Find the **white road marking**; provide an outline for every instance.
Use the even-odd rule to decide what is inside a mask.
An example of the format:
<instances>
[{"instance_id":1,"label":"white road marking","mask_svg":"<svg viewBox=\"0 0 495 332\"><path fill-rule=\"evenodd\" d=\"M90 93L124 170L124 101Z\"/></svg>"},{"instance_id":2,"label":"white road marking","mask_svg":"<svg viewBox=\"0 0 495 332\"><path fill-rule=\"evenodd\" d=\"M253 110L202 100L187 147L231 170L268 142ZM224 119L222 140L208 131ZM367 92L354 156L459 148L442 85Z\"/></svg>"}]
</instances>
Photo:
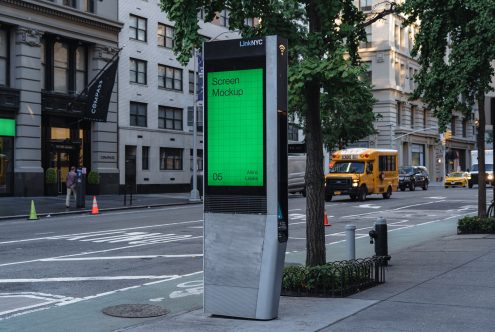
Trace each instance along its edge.
<instances>
[{"instance_id":1,"label":"white road marking","mask_svg":"<svg viewBox=\"0 0 495 332\"><path fill-rule=\"evenodd\" d=\"M83 277L65 277L43 278L30 278L8 279L0 279L0 284L13 283L34 283L57 282L64 282L87 281L101 281L124 280L132 280L149 279L172 280L177 278L177 275L161 275L155 276L151 275L149 276L105 276Z\"/></svg>"},{"instance_id":2,"label":"white road marking","mask_svg":"<svg viewBox=\"0 0 495 332\"><path fill-rule=\"evenodd\" d=\"M411 207L420 206L428 204L432 204L440 202L441 201L436 201L434 202L428 202L410 205L397 208L393 209L385 210L381 211L371 212L353 215L343 216L342 215L341 219L353 218L366 215L379 213L383 213L388 212L401 210L406 209Z\"/></svg>"},{"instance_id":3,"label":"white road marking","mask_svg":"<svg viewBox=\"0 0 495 332\"><path fill-rule=\"evenodd\" d=\"M84 237L90 235L95 235L100 234L98 235L112 234L125 231L141 229L154 228L164 227L171 226L186 224L202 222L204 220L200 219L201 220L188 221L164 224L151 225L117 229L102 231L91 232L68 234L64 235L44 237L16 240L6 241L0 242L0 244L6 244L26 242L44 240L54 240L65 237L75 237L80 236Z\"/></svg>"},{"instance_id":4,"label":"white road marking","mask_svg":"<svg viewBox=\"0 0 495 332\"><path fill-rule=\"evenodd\" d=\"M445 199L448 197L438 196L432 196L430 197L425 197L427 198L441 200Z\"/></svg>"},{"instance_id":5,"label":"white road marking","mask_svg":"<svg viewBox=\"0 0 495 332\"><path fill-rule=\"evenodd\" d=\"M50 304L59 303L66 301L71 301L75 299L72 297L68 297L43 293L35 292L19 292L15 293L0 293L0 300L4 298L4 301L9 298L26 298L44 301L42 302L31 305L22 307L18 307L14 309L3 311L0 312L0 316L7 315L16 312L23 311L48 305Z\"/></svg>"},{"instance_id":6,"label":"white road marking","mask_svg":"<svg viewBox=\"0 0 495 332\"><path fill-rule=\"evenodd\" d=\"M362 204L357 206L360 208L368 208L377 209L381 208L381 206L370 204Z\"/></svg>"},{"instance_id":7,"label":"white road marking","mask_svg":"<svg viewBox=\"0 0 495 332\"><path fill-rule=\"evenodd\" d=\"M23 261L13 262L8 263L0 264L0 267L5 266L24 264L30 263L39 262L44 259L55 258L59 258L74 257L101 253L114 251L126 249L139 247L147 245L150 245L150 243L143 243L145 244L130 245L122 247L115 248L103 250L94 251L77 253L77 254L66 255L53 257L48 257L39 259ZM202 236L199 236L195 237L191 237L186 239L176 240L177 241L188 240L202 238Z\"/></svg>"},{"instance_id":8,"label":"white road marking","mask_svg":"<svg viewBox=\"0 0 495 332\"><path fill-rule=\"evenodd\" d=\"M300 211L303 209L297 208L295 209L290 209L288 210L289 212L294 211Z\"/></svg>"},{"instance_id":9,"label":"white road marking","mask_svg":"<svg viewBox=\"0 0 495 332\"><path fill-rule=\"evenodd\" d=\"M142 259L165 258L190 258L203 257L203 254L178 254L176 255L151 255L129 256L113 256L93 257L89 257L67 258L54 258L40 259L40 261L45 262L70 261L88 261L107 260L111 260L134 259Z\"/></svg>"},{"instance_id":10,"label":"white road marking","mask_svg":"<svg viewBox=\"0 0 495 332\"><path fill-rule=\"evenodd\" d=\"M176 298L180 298L193 295L199 295L203 293L204 291L203 280L193 280L195 281L191 281L183 283L177 285L178 288L187 288L184 290L175 291L171 293L170 293L169 297L172 299Z\"/></svg>"}]
</instances>

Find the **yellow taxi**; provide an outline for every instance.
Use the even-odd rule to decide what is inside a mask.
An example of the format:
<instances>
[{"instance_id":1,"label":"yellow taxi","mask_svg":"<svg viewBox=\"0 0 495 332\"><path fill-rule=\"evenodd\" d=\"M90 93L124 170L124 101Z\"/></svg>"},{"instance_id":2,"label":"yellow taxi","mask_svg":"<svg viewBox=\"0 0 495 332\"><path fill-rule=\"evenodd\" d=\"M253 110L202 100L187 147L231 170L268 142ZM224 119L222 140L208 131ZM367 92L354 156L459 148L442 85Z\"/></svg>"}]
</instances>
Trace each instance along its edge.
<instances>
[{"instance_id":1,"label":"yellow taxi","mask_svg":"<svg viewBox=\"0 0 495 332\"><path fill-rule=\"evenodd\" d=\"M470 178L470 174L468 172L464 172L460 171L461 172L455 172L449 173L446 177L444 182L444 186L445 188L457 186L467 187Z\"/></svg>"}]
</instances>

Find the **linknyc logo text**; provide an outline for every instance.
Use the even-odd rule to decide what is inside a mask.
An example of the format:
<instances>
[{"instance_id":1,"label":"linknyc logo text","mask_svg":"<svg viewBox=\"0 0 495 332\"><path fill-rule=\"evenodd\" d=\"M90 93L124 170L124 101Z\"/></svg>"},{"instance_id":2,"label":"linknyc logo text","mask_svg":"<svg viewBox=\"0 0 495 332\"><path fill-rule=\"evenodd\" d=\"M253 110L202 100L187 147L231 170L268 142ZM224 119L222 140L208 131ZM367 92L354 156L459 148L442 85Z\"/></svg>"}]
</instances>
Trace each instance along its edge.
<instances>
[{"instance_id":1,"label":"linknyc logo text","mask_svg":"<svg viewBox=\"0 0 495 332\"><path fill-rule=\"evenodd\" d=\"M247 40L241 40L240 43L240 47L260 46L264 45L263 44L263 39L259 39L257 40L251 40L245 41Z\"/></svg>"}]
</instances>

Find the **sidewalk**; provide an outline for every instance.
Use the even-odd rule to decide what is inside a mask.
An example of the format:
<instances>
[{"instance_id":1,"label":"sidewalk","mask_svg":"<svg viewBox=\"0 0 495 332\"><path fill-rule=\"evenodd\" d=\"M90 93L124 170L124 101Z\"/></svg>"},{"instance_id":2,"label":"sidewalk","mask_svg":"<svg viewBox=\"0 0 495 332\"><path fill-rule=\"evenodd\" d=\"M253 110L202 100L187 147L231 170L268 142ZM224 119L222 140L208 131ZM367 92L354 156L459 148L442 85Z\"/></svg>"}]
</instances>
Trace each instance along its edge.
<instances>
[{"instance_id":1,"label":"sidewalk","mask_svg":"<svg viewBox=\"0 0 495 332\"><path fill-rule=\"evenodd\" d=\"M80 209L75 208L75 202L73 197L71 197L71 208L66 210L65 203L66 195L61 196L17 197L0 197L0 220L19 218L27 218L30 212L31 200L34 200L36 211L38 216L71 214L91 212L93 196L86 194L85 207ZM100 212L104 211L133 208L146 207L153 207L171 205L177 205L190 204L189 199L191 193L169 193L165 194L141 194L133 195L131 204L129 195L127 195L125 205L124 204L124 195L102 195L96 196L99 209Z\"/></svg>"},{"instance_id":2,"label":"sidewalk","mask_svg":"<svg viewBox=\"0 0 495 332\"><path fill-rule=\"evenodd\" d=\"M281 297L278 319L270 321L259 321L213 317L203 314L202 309L170 317L165 316L126 328L119 331L263 331L450 331L493 331L493 318L495 314L495 235L452 235L433 240L394 254L386 273L386 283L346 298L299 298Z\"/></svg>"}]
</instances>

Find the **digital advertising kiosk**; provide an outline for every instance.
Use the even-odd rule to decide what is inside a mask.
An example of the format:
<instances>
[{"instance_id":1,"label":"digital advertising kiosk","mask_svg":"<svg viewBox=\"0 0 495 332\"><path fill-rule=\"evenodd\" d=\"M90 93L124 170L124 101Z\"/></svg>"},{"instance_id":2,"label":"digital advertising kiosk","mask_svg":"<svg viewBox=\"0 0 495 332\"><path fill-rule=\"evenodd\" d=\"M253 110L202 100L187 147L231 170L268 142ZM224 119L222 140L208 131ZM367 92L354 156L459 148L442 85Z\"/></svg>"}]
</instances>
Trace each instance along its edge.
<instances>
[{"instance_id":1,"label":"digital advertising kiosk","mask_svg":"<svg viewBox=\"0 0 495 332\"><path fill-rule=\"evenodd\" d=\"M267 320L277 318L288 231L287 147L287 41L276 36L258 38L208 42L204 44L205 137L204 196L204 311L208 314L252 319Z\"/></svg>"}]
</instances>

